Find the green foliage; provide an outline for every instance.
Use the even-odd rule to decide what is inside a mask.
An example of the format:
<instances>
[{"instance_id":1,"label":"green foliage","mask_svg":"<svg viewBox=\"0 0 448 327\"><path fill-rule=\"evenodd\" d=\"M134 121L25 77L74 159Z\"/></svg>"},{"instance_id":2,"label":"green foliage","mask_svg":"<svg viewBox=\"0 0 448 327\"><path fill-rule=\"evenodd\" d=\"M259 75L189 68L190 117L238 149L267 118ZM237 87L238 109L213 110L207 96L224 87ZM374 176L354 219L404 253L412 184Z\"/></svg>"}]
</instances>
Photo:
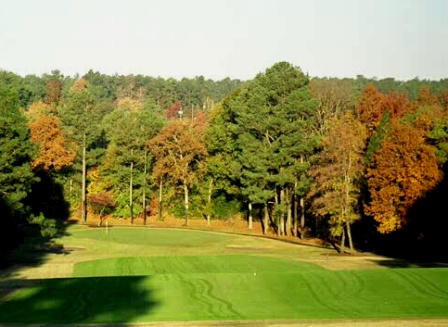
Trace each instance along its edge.
<instances>
[{"instance_id":1,"label":"green foliage","mask_svg":"<svg viewBox=\"0 0 448 327\"><path fill-rule=\"evenodd\" d=\"M64 105L59 108L59 116L65 127L68 136L76 141L80 144L83 144L84 140L84 136L86 136L86 146L89 147L100 136L102 131L99 127L99 125L107 109L107 107L101 105L89 88L82 91L78 91L70 92L64 100Z\"/></svg>"},{"instance_id":2,"label":"green foliage","mask_svg":"<svg viewBox=\"0 0 448 327\"><path fill-rule=\"evenodd\" d=\"M42 237L49 238L55 237L57 233L56 220L46 218L43 213L38 214L40 215L30 215L30 217L28 220L31 225L35 225L39 226Z\"/></svg>"},{"instance_id":3,"label":"green foliage","mask_svg":"<svg viewBox=\"0 0 448 327\"><path fill-rule=\"evenodd\" d=\"M430 131L428 135L431 144L436 147L436 155L442 165L448 161L448 113L443 118L435 122L434 127Z\"/></svg>"},{"instance_id":4,"label":"green foliage","mask_svg":"<svg viewBox=\"0 0 448 327\"><path fill-rule=\"evenodd\" d=\"M178 200L171 203L168 209L169 214L170 214L178 218L185 218L186 214L184 203L183 203L181 198L178 199ZM194 205L191 205L191 210L194 210Z\"/></svg>"},{"instance_id":5,"label":"green foliage","mask_svg":"<svg viewBox=\"0 0 448 327\"><path fill-rule=\"evenodd\" d=\"M4 250L12 248L21 241L21 235L27 223L27 216L29 211L25 204L25 199L31 191L32 184L37 180L31 169L31 162L37 152L35 147L29 139L29 129L27 128L25 118L19 110L18 95L16 91L0 85L0 221L1 225L0 232L0 262Z\"/></svg>"},{"instance_id":6,"label":"green foliage","mask_svg":"<svg viewBox=\"0 0 448 327\"><path fill-rule=\"evenodd\" d=\"M225 220L235 216L241 211L241 203L236 199L231 200L227 199L224 195L220 195L213 200L212 209L212 213L213 217L220 219L224 219Z\"/></svg>"},{"instance_id":7,"label":"green foliage","mask_svg":"<svg viewBox=\"0 0 448 327\"><path fill-rule=\"evenodd\" d=\"M0 89L0 196L2 200L10 209L12 213L16 212L20 214L26 213L22 200L26 197L30 190L32 183L36 180L31 169L30 162L36 153L36 149L29 139L29 131L26 125L26 120L17 107L17 94Z\"/></svg>"},{"instance_id":8,"label":"green foliage","mask_svg":"<svg viewBox=\"0 0 448 327\"><path fill-rule=\"evenodd\" d=\"M121 218L127 218L131 217L131 213L128 194L123 192L124 193L119 193L116 197L115 207L112 214L114 217ZM133 206L132 210L134 215L137 215L142 213L143 212L142 207L138 203L134 203Z\"/></svg>"},{"instance_id":9,"label":"green foliage","mask_svg":"<svg viewBox=\"0 0 448 327\"><path fill-rule=\"evenodd\" d=\"M134 200L141 194L144 188L150 186L152 180L145 171L145 166L147 171L152 159L148 154L147 146L147 142L156 135L165 124L165 119L160 116L160 108L150 101L143 103L128 99L127 105L132 104L132 107L123 105L105 116L102 124L106 132L107 137L110 142L108 146L105 159L101 168L101 178L105 190L113 192L117 199L117 205L113 216L122 217L130 217L131 212L130 207L130 200L129 196L126 204L125 198L130 195L130 189L138 191L133 196ZM144 211L140 205L132 205L132 214L138 214Z\"/></svg>"},{"instance_id":10,"label":"green foliage","mask_svg":"<svg viewBox=\"0 0 448 327\"><path fill-rule=\"evenodd\" d=\"M209 146L212 158L209 163L214 164L210 173L217 180L226 179L238 187L241 195L253 204L265 204L269 201L274 201L275 195L280 193L286 195L274 202L281 207L291 206L293 194L305 194L309 185L307 158L312 154L317 145L318 138L315 131L317 101L311 97L308 77L296 67L286 62L281 62L272 66L241 88L225 98L219 110L211 121ZM230 189L229 185L223 183L221 187ZM280 216L287 214L286 209L281 211Z\"/></svg>"}]
</instances>

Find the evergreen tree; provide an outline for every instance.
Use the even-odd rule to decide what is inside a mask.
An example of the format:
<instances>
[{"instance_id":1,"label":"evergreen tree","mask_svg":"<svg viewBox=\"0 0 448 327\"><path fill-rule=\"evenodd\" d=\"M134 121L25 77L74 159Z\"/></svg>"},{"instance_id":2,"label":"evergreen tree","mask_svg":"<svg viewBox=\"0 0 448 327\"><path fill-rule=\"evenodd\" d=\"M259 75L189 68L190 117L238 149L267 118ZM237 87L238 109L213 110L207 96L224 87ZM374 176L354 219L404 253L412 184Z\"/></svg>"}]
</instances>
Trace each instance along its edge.
<instances>
[{"instance_id":1,"label":"evergreen tree","mask_svg":"<svg viewBox=\"0 0 448 327\"><path fill-rule=\"evenodd\" d=\"M100 123L104 115L104 110L106 107L102 106L91 92L86 81L78 78L72 86L63 106L60 107L58 113L61 120L64 125L67 137L77 143L81 152L81 165L82 169L81 188L81 220L86 223L87 219L87 171L88 167L87 162L87 152L89 148L92 148L101 136L102 131L100 127Z\"/></svg>"},{"instance_id":2,"label":"evergreen tree","mask_svg":"<svg viewBox=\"0 0 448 327\"><path fill-rule=\"evenodd\" d=\"M29 129L27 128L26 119L19 110L18 105L19 101L17 92L9 90L0 87L0 207L2 227L0 229L0 254L7 247L11 246L17 241L16 237L20 231L19 227L27 223L28 213L24 201L31 189L32 183L36 181L30 164L35 154L35 148L29 139Z\"/></svg>"}]
</instances>

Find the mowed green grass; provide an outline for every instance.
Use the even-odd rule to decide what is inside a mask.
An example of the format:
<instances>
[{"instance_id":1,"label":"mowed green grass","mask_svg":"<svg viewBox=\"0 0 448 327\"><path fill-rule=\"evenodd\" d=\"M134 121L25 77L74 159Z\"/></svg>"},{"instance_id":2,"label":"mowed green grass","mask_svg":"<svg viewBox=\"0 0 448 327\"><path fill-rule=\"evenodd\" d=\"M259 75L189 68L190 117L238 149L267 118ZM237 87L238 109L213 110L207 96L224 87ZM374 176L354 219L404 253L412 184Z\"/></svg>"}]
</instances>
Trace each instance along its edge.
<instances>
[{"instance_id":1,"label":"mowed green grass","mask_svg":"<svg viewBox=\"0 0 448 327\"><path fill-rule=\"evenodd\" d=\"M89 239L107 243L109 249L130 244L144 245L149 247L146 255L139 255L128 248L129 255L76 263L72 278L39 280L33 285L16 293L12 298L0 305L0 323L111 323L212 320L336 319L433 318L448 317L448 269L442 268L379 269L330 271L311 263L275 255L275 251L267 254L228 254L218 249L236 241L233 235L175 230L146 230L116 229L110 234L98 231L78 231L71 236L84 241ZM193 253L197 250L199 254L180 255L178 247L190 247ZM200 253L203 248L194 250L195 244L199 247L207 246L217 253ZM167 250L165 255L151 255L152 248ZM259 242L248 237L247 244L255 244Z\"/></svg>"}]
</instances>

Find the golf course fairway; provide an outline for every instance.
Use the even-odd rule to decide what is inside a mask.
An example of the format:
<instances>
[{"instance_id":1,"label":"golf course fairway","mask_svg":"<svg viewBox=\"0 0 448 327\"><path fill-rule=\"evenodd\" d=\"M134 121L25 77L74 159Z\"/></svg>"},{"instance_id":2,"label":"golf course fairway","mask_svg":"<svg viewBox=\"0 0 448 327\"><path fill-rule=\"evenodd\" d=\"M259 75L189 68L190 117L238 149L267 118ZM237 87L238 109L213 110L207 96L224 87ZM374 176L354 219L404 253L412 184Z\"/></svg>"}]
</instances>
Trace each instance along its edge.
<instances>
[{"instance_id":1,"label":"golf course fairway","mask_svg":"<svg viewBox=\"0 0 448 327\"><path fill-rule=\"evenodd\" d=\"M194 231L134 229L115 228L113 237L101 231L76 230L60 241L74 246L89 245L82 253L73 253L53 260L73 260L72 276L64 278L49 278L34 279L27 287L21 288L0 304L0 323L37 324L100 323L122 323L176 321L209 321L299 319L375 319L448 318L448 268L344 269L330 270L312 262L313 256L319 257L321 250L286 244L275 245L282 242L251 237ZM246 250L236 253L235 248ZM107 248L107 256L101 252Z\"/></svg>"}]
</instances>

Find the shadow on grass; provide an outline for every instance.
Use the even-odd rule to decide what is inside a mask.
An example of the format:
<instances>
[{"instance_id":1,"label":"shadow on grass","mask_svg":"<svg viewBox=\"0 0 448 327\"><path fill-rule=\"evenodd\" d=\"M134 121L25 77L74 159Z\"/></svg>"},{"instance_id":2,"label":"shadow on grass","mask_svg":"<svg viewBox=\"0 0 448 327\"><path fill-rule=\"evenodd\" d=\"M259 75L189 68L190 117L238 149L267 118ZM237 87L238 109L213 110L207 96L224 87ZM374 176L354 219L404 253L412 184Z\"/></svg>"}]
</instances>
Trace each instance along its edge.
<instances>
[{"instance_id":1,"label":"shadow on grass","mask_svg":"<svg viewBox=\"0 0 448 327\"><path fill-rule=\"evenodd\" d=\"M137 317L149 314L158 304L148 283L150 276L133 276L131 277L106 277L30 280L17 280L18 285L10 284L10 286L28 286L12 296L8 300L0 304L0 324L10 323L25 324L57 324L80 323L105 323L124 324L135 321ZM8 283L14 283L13 279ZM23 285L24 281L28 285Z\"/></svg>"},{"instance_id":2,"label":"shadow on grass","mask_svg":"<svg viewBox=\"0 0 448 327\"><path fill-rule=\"evenodd\" d=\"M70 206L68 202L64 197L64 192L62 186L51 173L37 167L34 171L36 181L32 186L27 195L21 202L15 205L0 195L0 212L2 223L0 230L0 269L9 268L16 265L38 265L44 262L48 253L63 253L62 245L57 245L55 240L66 233L66 229L70 223L68 219L70 215ZM33 217L31 216L44 218L35 220L29 218ZM54 233L57 228L56 236ZM0 276L3 274L0 270Z\"/></svg>"},{"instance_id":3,"label":"shadow on grass","mask_svg":"<svg viewBox=\"0 0 448 327\"><path fill-rule=\"evenodd\" d=\"M2 224L0 230L0 325L9 324L43 324L94 323L112 323L117 326L134 321L140 316L148 314L157 304L153 297L154 293L148 285L149 277L112 277L49 279L27 279L22 274L23 267L39 267L45 263L49 255L68 255L74 249L64 248L63 244L58 243L58 238L67 234L67 228L72 222L68 221L70 210L69 204L64 197L62 187L53 176L37 170L36 175L40 181L34 184L31 192L23 202L25 210L19 210L0 195L0 213ZM30 214L38 215L42 213L43 217L55 220L59 231L52 237L45 237L40 228L48 226L29 222Z\"/></svg>"},{"instance_id":4,"label":"shadow on grass","mask_svg":"<svg viewBox=\"0 0 448 327\"><path fill-rule=\"evenodd\" d=\"M390 268L448 268L448 263L438 262L417 261L413 260L397 259L386 259L384 260L374 260L372 261L379 265Z\"/></svg>"}]
</instances>

